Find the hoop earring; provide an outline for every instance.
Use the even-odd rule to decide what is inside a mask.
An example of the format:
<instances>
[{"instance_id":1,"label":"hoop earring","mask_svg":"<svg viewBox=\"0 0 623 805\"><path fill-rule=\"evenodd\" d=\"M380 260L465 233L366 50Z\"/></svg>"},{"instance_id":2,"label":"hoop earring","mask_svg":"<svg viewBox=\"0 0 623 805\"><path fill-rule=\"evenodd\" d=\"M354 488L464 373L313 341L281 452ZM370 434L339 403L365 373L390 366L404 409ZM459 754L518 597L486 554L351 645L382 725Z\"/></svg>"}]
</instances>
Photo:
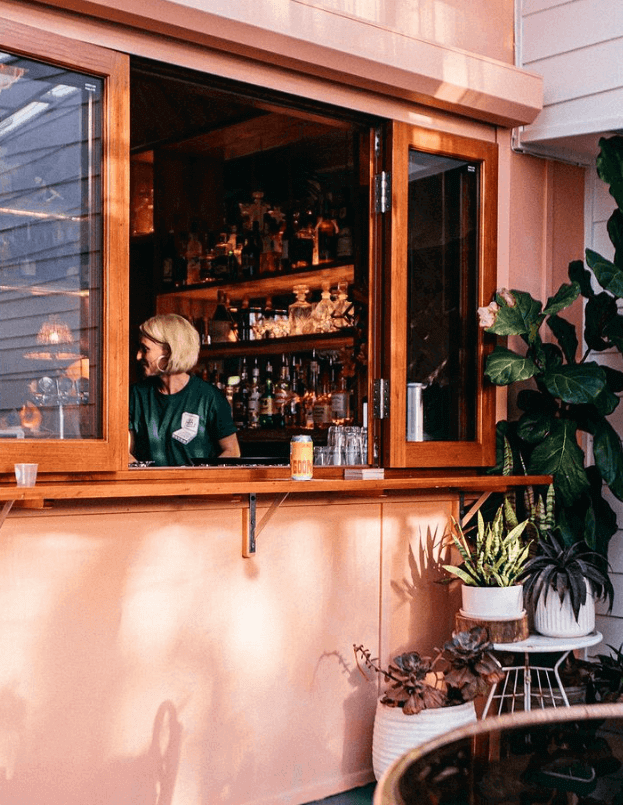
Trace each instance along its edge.
<instances>
[{"instance_id":1,"label":"hoop earring","mask_svg":"<svg viewBox=\"0 0 623 805\"><path fill-rule=\"evenodd\" d=\"M156 361L156 365L158 369L163 374L166 370L166 363L168 363L168 358L164 355L160 355ZM165 367L163 368L162 369L159 365L159 361L162 359L166 360L165 361Z\"/></svg>"}]
</instances>

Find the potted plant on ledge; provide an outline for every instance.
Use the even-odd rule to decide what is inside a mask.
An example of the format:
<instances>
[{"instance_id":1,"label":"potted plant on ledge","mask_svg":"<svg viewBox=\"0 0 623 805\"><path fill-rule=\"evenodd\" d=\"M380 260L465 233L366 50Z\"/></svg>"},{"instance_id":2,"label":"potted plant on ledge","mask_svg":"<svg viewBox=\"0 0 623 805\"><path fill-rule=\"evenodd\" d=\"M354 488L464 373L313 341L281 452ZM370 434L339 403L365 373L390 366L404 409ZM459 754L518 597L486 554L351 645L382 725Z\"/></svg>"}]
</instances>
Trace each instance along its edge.
<instances>
[{"instance_id":1,"label":"potted plant on ledge","mask_svg":"<svg viewBox=\"0 0 623 805\"><path fill-rule=\"evenodd\" d=\"M524 585L524 596L526 604L533 609L534 629L541 634L551 637L579 637L592 633L595 627L595 600L605 600L611 610L614 593L613 585L609 577L607 563L603 556L589 549L585 542L580 541L568 546L557 539L553 532L549 532L539 541L537 554L528 560L519 577Z\"/></svg>"},{"instance_id":2,"label":"potted plant on ledge","mask_svg":"<svg viewBox=\"0 0 623 805\"><path fill-rule=\"evenodd\" d=\"M377 780L389 765L406 751L423 743L435 736L476 720L474 699L488 692L490 686L504 678L504 672L493 653L486 629L476 626L473 630L457 633L433 659L413 651L402 654L394 659L387 669L383 669L363 646L353 645L359 667L361 659L368 669L382 676L389 686L377 704L373 737L373 768Z\"/></svg>"},{"instance_id":3,"label":"potted plant on ledge","mask_svg":"<svg viewBox=\"0 0 623 805\"><path fill-rule=\"evenodd\" d=\"M476 624L471 622L488 622L491 637L496 642L513 642L527 638L527 621L525 617L522 586L519 577L529 556L530 544L523 541L523 535L529 520L518 523L514 510L506 499L497 510L491 522L485 522L480 510L477 515L477 528L475 540L472 544L458 522L453 521L452 540L463 561L461 565L443 565L444 569L461 581L462 608L456 621L463 626ZM509 631L506 623L519 622L518 626ZM494 623L502 624L498 629Z\"/></svg>"}]
</instances>

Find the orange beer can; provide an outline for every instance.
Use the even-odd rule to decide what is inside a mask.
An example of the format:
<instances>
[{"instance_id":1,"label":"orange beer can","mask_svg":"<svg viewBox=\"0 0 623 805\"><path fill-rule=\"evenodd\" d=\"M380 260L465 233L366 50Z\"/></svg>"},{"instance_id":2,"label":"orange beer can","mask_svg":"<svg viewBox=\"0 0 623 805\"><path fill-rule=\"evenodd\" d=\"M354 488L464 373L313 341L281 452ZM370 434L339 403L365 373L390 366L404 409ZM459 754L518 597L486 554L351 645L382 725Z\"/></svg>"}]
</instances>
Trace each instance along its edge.
<instances>
[{"instance_id":1,"label":"orange beer can","mask_svg":"<svg viewBox=\"0 0 623 805\"><path fill-rule=\"evenodd\" d=\"M311 436L307 435L296 435L292 437L290 444L290 458L291 480L311 480L313 477L313 444Z\"/></svg>"}]
</instances>

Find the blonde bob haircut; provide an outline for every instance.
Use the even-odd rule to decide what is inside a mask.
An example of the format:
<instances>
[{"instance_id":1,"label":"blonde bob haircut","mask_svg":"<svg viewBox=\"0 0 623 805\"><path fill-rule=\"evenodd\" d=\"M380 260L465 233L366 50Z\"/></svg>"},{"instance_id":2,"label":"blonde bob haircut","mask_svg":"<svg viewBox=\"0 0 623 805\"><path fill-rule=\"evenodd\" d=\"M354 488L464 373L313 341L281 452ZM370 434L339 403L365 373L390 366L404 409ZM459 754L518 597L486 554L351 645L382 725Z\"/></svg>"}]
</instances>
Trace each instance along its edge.
<instances>
[{"instance_id":1,"label":"blonde bob haircut","mask_svg":"<svg viewBox=\"0 0 623 805\"><path fill-rule=\"evenodd\" d=\"M142 335L159 345L163 347L167 360L165 366L158 366L162 373L168 375L177 374L191 371L197 363L200 347L200 337L198 332L188 320L176 314L168 314L164 315L157 315L144 322L139 328Z\"/></svg>"}]
</instances>

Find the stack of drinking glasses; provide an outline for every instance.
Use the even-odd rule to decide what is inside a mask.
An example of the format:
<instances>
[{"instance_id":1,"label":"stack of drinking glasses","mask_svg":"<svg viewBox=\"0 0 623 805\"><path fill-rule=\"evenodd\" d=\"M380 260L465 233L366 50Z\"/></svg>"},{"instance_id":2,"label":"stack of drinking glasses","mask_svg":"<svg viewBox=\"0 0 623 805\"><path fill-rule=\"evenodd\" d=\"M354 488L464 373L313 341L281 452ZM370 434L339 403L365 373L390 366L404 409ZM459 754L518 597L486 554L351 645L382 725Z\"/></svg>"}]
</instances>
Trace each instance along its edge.
<instances>
[{"instance_id":1,"label":"stack of drinking glasses","mask_svg":"<svg viewBox=\"0 0 623 805\"><path fill-rule=\"evenodd\" d=\"M314 465L319 466L353 466L367 463L367 429L359 426L350 426L334 425L329 427L326 446L315 446L314 451Z\"/></svg>"}]
</instances>

